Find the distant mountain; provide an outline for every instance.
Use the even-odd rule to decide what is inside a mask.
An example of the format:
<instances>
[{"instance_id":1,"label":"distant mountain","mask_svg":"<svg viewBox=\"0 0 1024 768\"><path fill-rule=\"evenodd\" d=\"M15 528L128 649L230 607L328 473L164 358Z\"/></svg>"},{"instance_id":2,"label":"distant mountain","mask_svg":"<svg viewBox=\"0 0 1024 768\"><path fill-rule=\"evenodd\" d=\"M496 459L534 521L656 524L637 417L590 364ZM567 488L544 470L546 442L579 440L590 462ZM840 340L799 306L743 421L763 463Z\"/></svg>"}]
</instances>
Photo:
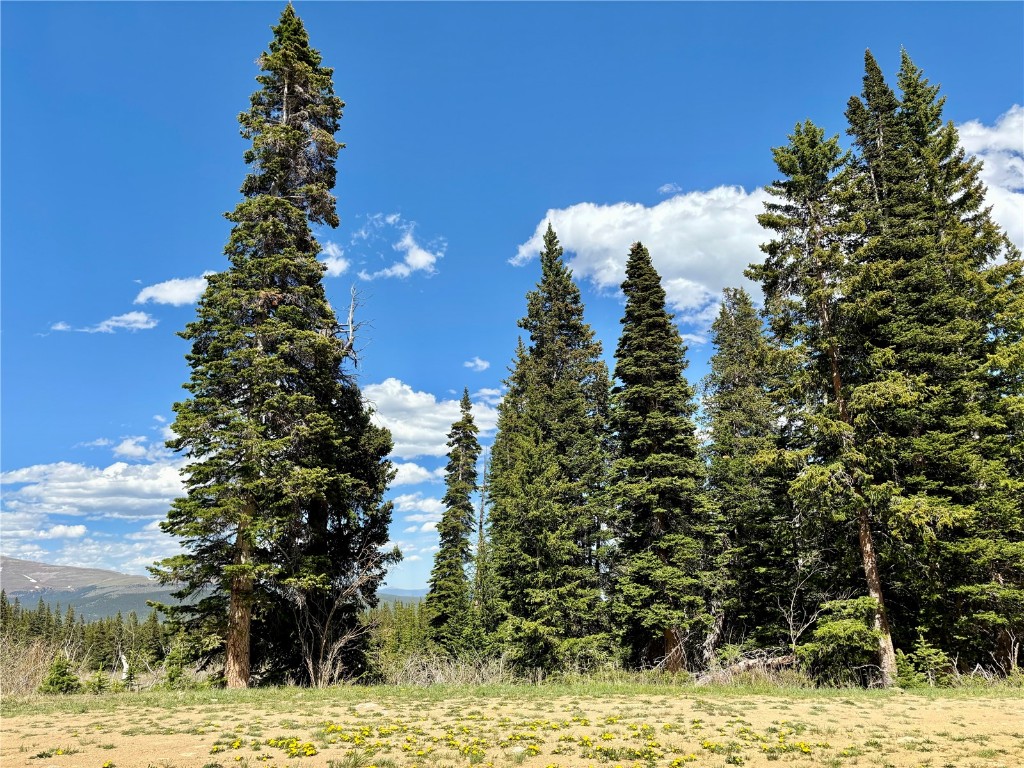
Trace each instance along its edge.
<instances>
[{"instance_id":1,"label":"distant mountain","mask_svg":"<svg viewBox=\"0 0 1024 768\"><path fill-rule=\"evenodd\" d=\"M0 585L12 602L16 597L24 606L33 607L41 599L52 607L59 603L62 608L72 605L76 614L91 620L117 615L118 611L125 615L134 610L142 618L151 610L146 601L173 604L180 602L171 597L171 590L146 577L98 569L63 566L27 561L0 555Z\"/></svg>"},{"instance_id":2,"label":"distant mountain","mask_svg":"<svg viewBox=\"0 0 1024 768\"><path fill-rule=\"evenodd\" d=\"M427 593L427 589L409 589L386 587L379 592L381 599L400 598L421 598L425 597Z\"/></svg>"},{"instance_id":3,"label":"distant mountain","mask_svg":"<svg viewBox=\"0 0 1024 768\"><path fill-rule=\"evenodd\" d=\"M55 565L28 561L0 555L0 586L12 602L16 598L27 607L34 607L40 598L54 608L58 603L64 609L69 605L74 607L76 614L91 620L114 616L119 612L125 615L134 610L141 619L150 612L147 601L174 605L180 602L171 597L172 588L162 586L150 578L105 570ZM388 588L378 593L380 600L386 602L408 602L422 598L426 590Z\"/></svg>"}]
</instances>

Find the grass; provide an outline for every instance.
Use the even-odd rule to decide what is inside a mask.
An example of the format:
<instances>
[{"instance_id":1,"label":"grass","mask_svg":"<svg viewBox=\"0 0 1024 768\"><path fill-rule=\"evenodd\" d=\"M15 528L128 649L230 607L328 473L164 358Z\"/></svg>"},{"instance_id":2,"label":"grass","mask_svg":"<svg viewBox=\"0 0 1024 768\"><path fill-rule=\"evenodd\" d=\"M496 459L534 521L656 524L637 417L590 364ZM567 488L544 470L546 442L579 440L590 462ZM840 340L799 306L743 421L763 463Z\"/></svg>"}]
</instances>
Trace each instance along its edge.
<instances>
[{"instance_id":1,"label":"grass","mask_svg":"<svg viewBox=\"0 0 1024 768\"><path fill-rule=\"evenodd\" d=\"M884 690L789 688L765 685L704 685L628 680L566 680L533 685L397 687L345 686L322 690L287 688L236 690L151 691L103 695L3 697L1 764L39 766L25 758L60 745L82 752L70 761L51 757L53 766L98 766L109 758L120 768L146 768L163 764L304 768L409 768L481 766L651 768L796 765L801 766L966 766L970 768L1024 765L1024 737L1019 722L1024 690L1003 686L967 689Z\"/></svg>"}]
</instances>

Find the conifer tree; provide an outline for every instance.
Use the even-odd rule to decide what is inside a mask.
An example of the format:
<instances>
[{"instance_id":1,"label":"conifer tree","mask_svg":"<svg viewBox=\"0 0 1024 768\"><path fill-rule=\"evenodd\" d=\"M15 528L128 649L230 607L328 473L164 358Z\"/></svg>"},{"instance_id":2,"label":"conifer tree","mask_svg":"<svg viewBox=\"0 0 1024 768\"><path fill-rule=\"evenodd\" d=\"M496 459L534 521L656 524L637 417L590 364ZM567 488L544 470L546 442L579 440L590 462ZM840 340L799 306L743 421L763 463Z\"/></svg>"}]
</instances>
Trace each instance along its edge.
<instances>
[{"instance_id":1,"label":"conifer tree","mask_svg":"<svg viewBox=\"0 0 1024 768\"><path fill-rule=\"evenodd\" d=\"M238 116L243 136L253 142L244 159L253 167L241 188L245 199L227 217L234 225L225 252L231 263L229 270L210 276L194 320L181 335L191 343L189 399L176 404L171 447L190 459L184 478L187 495L176 500L162 528L180 539L186 552L162 562L157 572L163 581L181 584L177 597L199 597L176 611L177 618L209 647L225 649L225 680L230 687L246 687L254 670L251 649L259 649L257 666L323 685L338 673L339 653L353 633L361 608L376 603L375 591L395 553L383 553L391 507L381 499L391 475L389 433L373 425L354 380L342 369L351 353L351 323L346 338L324 293L318 247L309 223L336 226L334 163L341 145L334 139L344 103L333 93L332 70L323 66L291 4L283 11L268 50L259 58L261 88L252 95L250 109Z\"/></svg>"},{"instance_id":2,"label":"conifer tree","mask_svg":"<svg viewBox=\"0 0 1024 768\"><path fill-rule=\"evenodd\" d=\"M838 138L825 139L824 131L809 121L796 126L787 146L772 149L776 164L785 177L766 188L779 202L767 202L758 222L778 238L761 246L767 257L762 265L752 265L747 275L760 280L765 296L765 310L777 343L790 349L797 368L792 375L794 399L804 403L799 422L806 439L794 446L791 462L798 467L788 492L800 513L822 520L830 518L854 523L868 594L875 604L873 628L878 640L880 667L885 685L892 683L897 669L875 540L878 522L877 493L864 466L867 458L856 436L850 400L864 366L864 353L852 314L862 308L849 306L850 283L859 276L851 270L846 252L860 219L847 217L848 157L839 147Z\"/></svg>"},{"instance_id":3,"label":"conifer tree","mask_svg":"<svg viewBox=\"0 0 1024 768\"><path fill-rule=\"evenodd\" d=\"M888 85L870 52L866 53L863 94L851 99L846 113L855 153L843 159L835 141L824 142L821 130L798 127L789 147L776 150L776 161L787 178L768 189L783 202L770 204L759 220L779 237L764 247L769 258L750 272L762 280L772 330L804 360L795 379L804 395L802 465L789 493L798 505L827 512L834 520L854 522L869 593L877 605L875 620L883 682L890 683L896 673L893 641L908 648L920 630L968 658L982 647L980 632L1000 637L995 655L1011 665L1022 593L1019 485L1007 432L1014 430L1013 404L1020 395L1020 367L1012 350L1019 349L1020 324L1006 308L1021 305L1021 258L988 216L976 161L966 159L952 124L941 123L942 100L905 53L899 77L902 100Z\"/></svg>"},{"instance_id":4,"label":"conifer tree","mask_svg":"<svg viewBox=\"0 0 1024 768\"><path fill-rule=\"evenodd\" d=\"M562 259L562 248L549 224L541 254L541 282L527 295L528 312L519 325L530 334L530 346L520 344L501 408L492 457L490 497L491 552L497 597L504 619L501 633L507 650L524 666L546 666L572 659L586 665L608 651L602 603L606 530L601 496L607 461L608 374L592 330L584 321L581 295Z\"/></svg>"},{"instance_id":5,"label":"conifer tree","mask_svg":"<svg viewBox=\"0 0 1024 768\"><path fill-rule=\"evenodd\" d=\"M727 640L751 642L760 647L777 647L793 638L780 605L800 616L814 612L803 606L809 572L800 573L797 563L807 563L810 548L801 539L801 529L785 491L789 478L780 455L784 446L782 414L787 410L783 401L782 352L765 340L760 319L746 290L726 287L718 316L712 326L712 341L716 349L710 360L710 372L703 382L703 410L708 439L706 448L709 493L720 514L722 547L715 590L724 603L723 634Z\"/></svg>"},{"instance_id":6,"label":"conifer tree","mask_svg":"<svg viewBox=\"0 0 1024 768\"><path fill-rule=\"evenodd\" d=\"M648 252L639 241L631 247L622 288L627 301L617 350L611 421L618 449L610 477L610 498L614 510L613 527L618 543L613 597L615 617L632 662L638 666L662 662L667 669L678 670L706 660L697 645L707 637L711 619L706 605L708 565L714 520L704 487L706 476L693 421L696 408L693 389L683 377L687 364L683 342L665 303L665 293Z\"/></svg>"},{"instance_id":7,"label":"conifer tree","mask_svg":"<svg viewBox=\"0 0 1024 768\"><path fill-rule=\"evenodd\" d=\"M471 536L474 531L475 511L472 496L477 490L477 464L481 451L477 435L479 430L474 423L468 389L465 389L460 404L461 418L453 424L448 435L448 460L445 477L446 492L443 499L445 510L437 528L440 540L429 582L426 605L429 616L431 639L451 655L470 650L474 645L470 581L466 569L472 559Z\"/></svg>"},{"instance_id":8,"label":"conifer tree","mask_svg":"<svg viewBox=\"0 0 1024 768\"><path fill-rule=\"evenodd\" d=\"M888 554L890 568L899 580L899 603L908 648L919 630L967 660L984 646L978 632L1005 637L1002 650L988 649L1004 658L1023 625L1015 619L1024 584L1021 550L1021 487L1008 460L1004 398L1022 392L1004 389L1005 377L990 361L1021 338L998 309L1020 299L1021 258L984 209L985 190L978 177L980 162L966 158L953 125L941 122L944 101L904 50L898 80L902 98L895 98L868 51L863 97L851 99L847 114L857 149L855 203L864 216L865 234L851 257L861 277L849 299L871 310L857 317L868 364L853 409L876 485L884 490L884 518L897 543Z\"/></svg>"}]
</instances>

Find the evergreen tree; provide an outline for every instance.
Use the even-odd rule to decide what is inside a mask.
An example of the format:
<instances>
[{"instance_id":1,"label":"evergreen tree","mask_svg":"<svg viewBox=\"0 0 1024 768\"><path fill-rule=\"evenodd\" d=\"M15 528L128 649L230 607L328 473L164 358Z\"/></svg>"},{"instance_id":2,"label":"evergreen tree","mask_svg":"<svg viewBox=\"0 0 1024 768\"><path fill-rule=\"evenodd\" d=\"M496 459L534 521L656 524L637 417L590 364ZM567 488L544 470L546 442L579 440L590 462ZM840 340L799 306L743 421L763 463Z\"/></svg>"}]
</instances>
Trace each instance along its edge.
<instances>
[{"instance_id":1,"label":"evergreen tree","mask_svg":"<svg viewBox=\"0 0 1024 768\"><path fill-rule=\"evenodd\" d=\"M340 145L334 138L344 103L333 93L332 70L324 66L290 4L282 15L269 48L258 60L263 71L249 110L239 116L243 136L253 142L244 157L253 169L241 188L245 198L227 217L234 225L226 250L231 269L211 276L193 321L181 336L191 342L189 399L177 404L172 447L189 458L185 496L176 500L162 528L181 540L186 553L164 561L156 572L163 581L182 584L177 597L199 597L174 613L208 647L225 646L227 685L245 688L253 671L252 648L258 649L256 667L279 670L316 684L328 683L338 671L340 649L351 639L361 608L375 603L375 591L395 553L381 553L391 512L381 497L393 471L385 458L391 446L389 433L372 425L358 388L342 368L351 351L351 324L347 341L324 294L318 246L309 223L335 225L334 164ZM253 622L260 626L253 643Z\"/></svg>"},{"instance_id":2,"label":"evergreen tree","mask_svg":"<svg viewBox=\"0 0 1024 768\"><path fill-rule=\"evenodd\" d=\"M455 655L472 649L474 642L470 583L466 568L472 559L470 538L474 530L475 512L472 496L477 490L477 464L481 451L477 435L479 430L474 423L468 389L465 389L460 404L461 418L453 424L448 436L449 451L445 477L446 491L443 501L445 510L437 528L440 544L430 577L426 605L429 614L432 640L449 653Z\"/></svg>"},{"instance_id":3,"label":"evergreen tree","mask_svg":"<svg viewBox=\"0 0 1024 768\"><path fill-rule=\"evenodd\" d=\"M761 247L767 255L764 264L751 266L748 275L761 281L765 297L765 311L778 344L791 349L794 362L792 400L802 403L798 424L805 437L794 445L789 461L798 469L788 492L800 514L822 521L830 519L855 522L858 546L869 596L875 601L874 630L878 638L880 666L886 685L895 678L895 658L877 554L878 495L864 466L867 458L855 432L850 405L851 393L862 375L865 353L851 313L861 309L850 305L851 283L857 279L845 253L861 222L857 216L847 217L849 177L846 170L850 158L839 148L838 137L825 140L824 131L808 121L797 125L787 146L772 149L776 164L785 177L766 188L779 202L767 202L758 222L778 237Z\"/></svg>"},{"instance_id":4,"label":"evergreen tree","mask_svg":"<svg viewBox=\"0 0 1024 768\"><path fill-rule=\"evenodd\" d=\"M741 288L725 288L719 314L712 326L712 339L715 349L703 387L703 412L709 441L706 448L709 492L720 513L722 548L715 593L723 602L723 636L733 642L747 641L758 647L776 647L794 640L779 606L790 607L794 619L807 613L803 601L808 573L800 573L798 564L808 563L808 548L801 538L801 530L785 492L788 479L784 461L778 461L783 442L780 414L787 410L782 399L781 351L769 344L762 332L762 325L749 295Z\"/></svg>"},{"instance_id":5,"label":"evergreen tree","mask_svg":"<svg viewBox=\"0 0 1024 768\"><path fill-rule=\"evenodd\" d=\"M1024 627L1019 620L1023 583L1020 478L1014 479L1008 447L1005 396L1021 395L990 362L1019 341L1019 330L1008 328L999 309L1020 300L1021 259L983 207L985 190L978 177L980 162L966 158L953 125L941 122L943 101L904 50L898 82L903 97L896 99L868 51L863 97L851 99L847 114L858 153L855 165L855 203L864 216L865 232L851 256L860 276L849 299L868 309L856 317L866 353L863 382L852 405L874 483L884 491L882 516L895 538L888 556L903 630L897 639L908 648L921 630L966 661L984 660L982 635L1003 636L1002 648L987 649L1009 661L1008 649Z\"/></svg>"},{"instance_id":6,"label":"evergreen tree","mask_svg":"<svg viewBox=\"0 0 1024 768\"><path fill-rule=\"evenodd\" d=\"M854 525L868 590L877 607L874 623L884 683L895 678L894 643L909 648L920 630L978 662L982 631L999 636L997 656L1011 665L1022 596L1020 486L1009 435L1018 423L1012 414L1020 394L1020 364L1014 363L1021 325L1006 308L1020 306L1021 258L987 215L976 161L966 159L952 125L941 123L942 100L905 53L899 78L902 100L888 85L870 52L866 53L863 95L852 98L846 111L855 152L844 159L835 139L826 142L820 129L799 125L788 147L775 150L777 163L787 178L768 188L781 202L768 204L759 221L779 237L765 246L766 263L750 270L764 285L767 313L777 338L801 361L792 380L804 404L798 421L805 443L794 452L799 471L789 490L796 507Z\"/></svg>"},{"instance_id":7,"label":"evergreen tree","mask_svg":"<svg viewBox=\"0 0 1024 768\"><path fill-rule=\"evenodd\" d=\"M607 652L608 646L602 597L605 568L605 511L601 500L607 460L608 373L592 330L584 321L581 297L564 262L556 235L549 224L541 254L541 282L527 295L527 314L519 324L530 336L530 346L520 343L499 414L498 434L493 447L490 498L491 551L497 599L504 616L501 634L507 650L524 666L550 666L569 659L586 665Z\"/></svg>"},{"instance_id":8,"label":"evergreen tree","mask_svg":"<svg viewBox=\"0 0 1024 768\"><path fill-rule=\"evenodd\" d=\"M622 286L626 301L622 332L615 354L616 362L611 417L618 453L611 470L610 491L618 549L614 578L614 613L632 663L647 666L660 660L668 670L678 670L706 660L697 645L707 637L712 624L706 602L709 585L706 580L714 514L704 491L705 473L693 419L696 408L693 389L683 376L687 365L682 339L665 304L665 293L647 250L639 242L632 245Z\"/></svg>"}]
</instances>

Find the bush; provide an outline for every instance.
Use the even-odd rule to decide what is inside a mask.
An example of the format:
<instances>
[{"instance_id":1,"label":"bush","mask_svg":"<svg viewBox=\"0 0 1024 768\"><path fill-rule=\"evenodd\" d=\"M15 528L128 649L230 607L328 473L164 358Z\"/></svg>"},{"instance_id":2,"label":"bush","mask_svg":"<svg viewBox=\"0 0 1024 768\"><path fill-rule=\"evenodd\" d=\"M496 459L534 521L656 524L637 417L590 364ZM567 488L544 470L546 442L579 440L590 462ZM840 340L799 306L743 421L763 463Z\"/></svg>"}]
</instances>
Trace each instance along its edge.
<instances>
[{"instance_id":1,"label":"bush","mask_svg":"<svg viewBox=\"0 0 1024 768\"><path fill-rule=\"evenodd\" d=\"M818 683L836 685L864 684L869 681L868 668L877 668L879 645L879 633L872 627L877 604L873 598L862 597L853 599L832 601L823 605L823 612L809 642L796 647L797 656Z\"/></svg>"},{"instance_id":2,"label":"bush","mask_svg":"<svg viewBox=\"0 0 1024 768\"><path fill-rule=\"evenodd\" d=\"M58 657L51 665L39 689L41 693L54 694L71 694L81 692L82 684L77 675L71 668L71 664L66 658Z\"/></svg>"},{"instance_id":3,"label":"bush","mask_svg":"<svg viewBox=\"0 0 1024 768\"><path fill-rule=\"evenodd\" d=\"M897 651L897 683L902 687L946 687L954 682L956 675L956 668L951 658L943 650L931 645L920 632L912 652L906 655L901 651Z\"/></svg>"}]
</instances>

